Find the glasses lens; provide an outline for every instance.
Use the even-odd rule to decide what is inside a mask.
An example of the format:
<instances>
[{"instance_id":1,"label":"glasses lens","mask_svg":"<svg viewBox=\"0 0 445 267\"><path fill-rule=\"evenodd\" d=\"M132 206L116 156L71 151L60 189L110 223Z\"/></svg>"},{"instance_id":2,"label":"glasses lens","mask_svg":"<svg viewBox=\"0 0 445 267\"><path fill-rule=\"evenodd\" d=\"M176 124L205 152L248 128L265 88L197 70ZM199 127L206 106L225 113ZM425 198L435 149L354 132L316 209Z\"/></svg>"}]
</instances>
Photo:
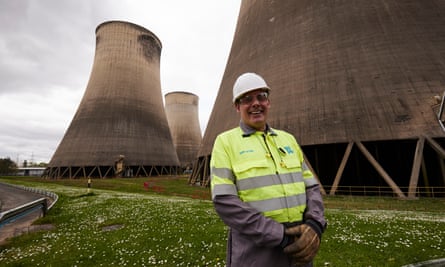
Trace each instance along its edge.
<instances>
[{"instance_id":1,"label":"glasses lens","mask_svg":"<svg viewBox=\"0 0 445 267\"><path fill-rule=\"evenodd\" d=\"M267 92L263 92L258 94L257 93L256 97L258 101L262 102L267 100L268 99L268 95Z\"/></svg>"},{"instance_id":2,"label":"glasses lens","mask_svg":"<svg viewBox=\"0 0 445 267\"><path fill-rule=\"evenodd\" d=\"M254 95L247 95L243 97L240 98L239 101L242 104L251 104L254 100L255 97L259 102L263 102L267 100L268 98L268 93L266 92L261 92L261 93Z\"/></svg>"},{"instance_id":3,"label":"glasses lens","mask_svg":"<svg viewBox=\"0 0 445 267\"><path fill-rule=\"evenodd\" d=\"M243 104L250 104L253 100L253 96L251 95L247 95L239 99L240 103Z\"/></svg>"}]
</instances>

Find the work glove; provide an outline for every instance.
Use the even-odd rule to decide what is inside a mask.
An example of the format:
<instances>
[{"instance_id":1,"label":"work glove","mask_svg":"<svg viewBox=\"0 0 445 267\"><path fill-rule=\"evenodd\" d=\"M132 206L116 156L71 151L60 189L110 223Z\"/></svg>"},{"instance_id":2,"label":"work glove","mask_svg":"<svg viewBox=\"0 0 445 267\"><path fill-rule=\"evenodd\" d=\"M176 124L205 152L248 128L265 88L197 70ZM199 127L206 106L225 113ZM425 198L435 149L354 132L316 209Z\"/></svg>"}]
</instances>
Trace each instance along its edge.
<instances>
[{"instance_id":1,"label":"work glove","mask_svg":"<svg viewBox=\"0 0 445 267\"><path fill-rule=\"evenodd\" d=\"M321 230L315 222L310 221L309 223L302 224L297 226L291 227L285 230L285 234L295 240L284 248L284 252L288 254L293 258L297 265L304 265L309 263L313 260L317 253L320 245L321 234Z\"/></svg>"}]
</instances>

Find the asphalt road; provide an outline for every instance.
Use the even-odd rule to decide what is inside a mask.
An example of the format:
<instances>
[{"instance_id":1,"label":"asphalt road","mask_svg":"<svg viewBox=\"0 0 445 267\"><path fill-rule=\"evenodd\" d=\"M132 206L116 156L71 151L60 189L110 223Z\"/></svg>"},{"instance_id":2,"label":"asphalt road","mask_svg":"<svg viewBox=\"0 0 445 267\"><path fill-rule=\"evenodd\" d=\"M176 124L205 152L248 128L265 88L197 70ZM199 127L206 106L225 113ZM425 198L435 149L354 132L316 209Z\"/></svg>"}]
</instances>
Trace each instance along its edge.
<instances>
[{"instance_id":1,"label":"asphalt road","mask_svg":"<svg viewBox=\"0 0 445 267\"><path fill-rule=\"evenodd\" d=\"M17 207L28 203L41 198L45 196L38 194L34 193L11 186L4 184L0 183L0 199L1 207L0 211L3 212ZM43 216L42 210L39 209L34 211L7 224L0 227L0 245L4 243L8 238L20 235L24 233L30 232L32 229L32 222L42 216Z\"/></svg>"},{"instance_id":2,"label":"asphalt road","mask_svg":"<svg viewBox=\"0 0 445 267\"><path fill-rule=\"evenodd\" d=\"M10 186L0 183L0 201L1 205L0 210L2 212L22 205L38 199L44 197L44 196L14 187Z\"/></svg>"}]
</instances>

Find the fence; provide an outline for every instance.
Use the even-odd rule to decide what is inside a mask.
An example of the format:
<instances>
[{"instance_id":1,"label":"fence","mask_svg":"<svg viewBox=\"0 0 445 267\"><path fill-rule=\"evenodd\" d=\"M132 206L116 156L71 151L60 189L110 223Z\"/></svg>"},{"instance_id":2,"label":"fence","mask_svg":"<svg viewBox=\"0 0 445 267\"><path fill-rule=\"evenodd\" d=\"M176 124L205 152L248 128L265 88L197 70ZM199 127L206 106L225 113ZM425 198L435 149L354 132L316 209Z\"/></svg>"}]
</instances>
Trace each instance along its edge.
<instances>
[{"instance_id":1,"label":"fence","mask_svg":"<svg viewBox=\"0 0 445 267\"><path fill-rule=\"evenodd\" d=\"M56 203L58 199L58 195L54 193L39 189L9 184L3 183L2 184L20 189L26 191L46 196L20 206L10 210L0 213L0 229L4 225L14 221L21 217L22 217L36 210L41 209L44 216L48 210L52 208L52 206Z\"/></svg>"},{"instance_id":2,"label":"fence","mask_svg":"<svg viewBox=\"0 0 445 267\"><path fill-rule=\"evenodd\" d=\"M397 194L393 191L391 187L387 186L338 186L335 191L335 195L351 195L370 196L374 196L397 197ZM445 187L440 187L437 186L433 187L417 187L416 192L416 197L429 197L433 198L440 197L445 197ZM399 187L402 192L406 193L410 189L407 187ZM324 186L326 193L329 194L331 188L327 186Z\"/></svg>"}]
</instances>

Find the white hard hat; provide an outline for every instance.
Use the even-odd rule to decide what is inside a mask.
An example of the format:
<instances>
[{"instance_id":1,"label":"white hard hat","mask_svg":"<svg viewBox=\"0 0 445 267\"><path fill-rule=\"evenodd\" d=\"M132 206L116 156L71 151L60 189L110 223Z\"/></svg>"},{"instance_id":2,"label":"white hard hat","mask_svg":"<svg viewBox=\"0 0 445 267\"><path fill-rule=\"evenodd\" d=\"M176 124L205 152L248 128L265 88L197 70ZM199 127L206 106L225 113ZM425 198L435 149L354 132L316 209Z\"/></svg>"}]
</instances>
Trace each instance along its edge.
<instances>
[{"instance_id":1,"label":"white hard hat","mask_svg":"<svg viewBox=\"0 0 445 267\"><path fill-rule=\"evenodd\" d=\"M270 92L270 89L263 78L257 74L255 73L245 73L241 75L240 75L235 82L233 88L233 103L241 96L247 92L259 89L265 89Z\"/></svg>"}]
</instances>

